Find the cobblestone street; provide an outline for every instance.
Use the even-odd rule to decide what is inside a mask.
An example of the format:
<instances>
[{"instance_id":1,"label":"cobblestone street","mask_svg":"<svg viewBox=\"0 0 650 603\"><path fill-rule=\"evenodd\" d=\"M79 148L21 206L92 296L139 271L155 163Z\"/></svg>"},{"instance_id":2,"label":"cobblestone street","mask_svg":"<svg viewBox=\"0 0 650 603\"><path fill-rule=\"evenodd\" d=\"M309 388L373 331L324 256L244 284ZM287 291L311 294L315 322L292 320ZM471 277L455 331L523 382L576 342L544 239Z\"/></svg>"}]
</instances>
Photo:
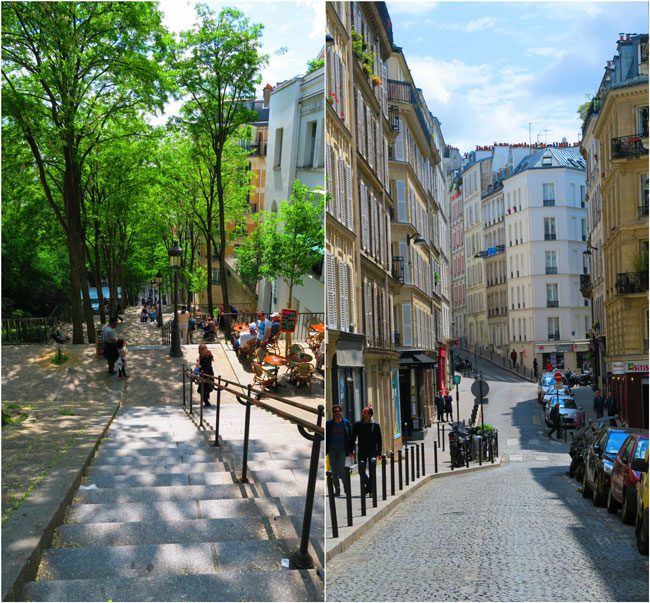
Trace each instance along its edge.
<instances>
[{"instance_id":1,"label":"cobblestone street","mask_svg":"<svg viewBox=\"0 0 650 603\"><path fill-rule=\"evenodd\" d=\"M505 466L497 470L444 478L429 483L350 547L328 563L327 594L328 601L356 601L525 600L648 601L648 560L636 551L633 528L580 496L579 483L565 475L569 460L567 443L548 440L536 397L536 387L479 360L491 388L485 420L498 426ZM590 388L579 388L576 397L590 416L592 409Z\"/></svg>"}]
</instances>

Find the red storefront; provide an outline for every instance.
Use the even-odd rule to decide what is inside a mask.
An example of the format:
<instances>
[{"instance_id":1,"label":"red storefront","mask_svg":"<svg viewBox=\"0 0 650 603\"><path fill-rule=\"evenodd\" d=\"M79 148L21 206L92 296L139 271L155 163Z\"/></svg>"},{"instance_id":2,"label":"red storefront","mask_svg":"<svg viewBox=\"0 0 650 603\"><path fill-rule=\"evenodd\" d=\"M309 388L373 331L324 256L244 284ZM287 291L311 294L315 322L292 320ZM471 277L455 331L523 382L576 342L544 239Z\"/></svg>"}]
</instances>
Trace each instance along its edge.
<instances>
[{"instance_id":1,"label":"red storefront","mask_svg":"<svg viewBox=\"0 0 650 603\"><path fill-rule=\"evenodd\" d=\"M635 427L648 429L648 361L628 361L626 362L616 362L608 363L608 386L619 406L619 414L629 427Z\"/></svg>"},{"instance_id":2,"label":"red storefront","mask_svg":"<svg viewBox=\"0 0 650 603\"><path fill-rule=\"evenodd\" d=\"M446 345L440 344L438 351L438 371L437 380L439 389L443 396L447 394L447 362L446 358L447 354L447 350Z\"/></svg>"}]
</instances>

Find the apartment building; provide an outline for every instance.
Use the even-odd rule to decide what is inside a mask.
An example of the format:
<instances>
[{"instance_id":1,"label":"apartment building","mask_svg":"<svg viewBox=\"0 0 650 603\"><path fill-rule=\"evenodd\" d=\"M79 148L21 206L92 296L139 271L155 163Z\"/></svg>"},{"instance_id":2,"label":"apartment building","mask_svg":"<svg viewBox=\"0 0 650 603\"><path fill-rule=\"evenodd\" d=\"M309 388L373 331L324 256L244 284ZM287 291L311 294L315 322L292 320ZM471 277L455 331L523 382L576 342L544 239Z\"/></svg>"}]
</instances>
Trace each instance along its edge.
<instances>
[{"instance_id":1,"label":"apartment building","mask_svg":"<svg viewBox=\"0 0 650 603\"><path fill-rule=\"evenodd\" d=\"M587 239L587 213L585 207L585 165L577 145L559 143L533 152L520 162L511 176L503 180L506 212L505 220L508 299L509 347L515 350L524 366L531 369L534 357L542 367L549 361L555 368L576 370L588 354L588 332L591 326L589 300L582 296L579 289L580 275L587 273L587 260L583 253Z\"/></svg>"},{"instance_id":2,"label":"apartment building","mask_svg":"<svg viewBox=\"0 0 650 603\"><path fill-rule=\"evenodd\" d=\"M465 293L466 280L465 275L464 229L463 210L464 204L463 197L461 169L456 169L449 174L450 182L449 190L450 200L450 247L451 267L452 337L463 346L467 345L466 337L467 327Z\"/></svg>"},{"instance_id":3,"label":"apartment building","mask_svg":"<svg viewBox=\"0 0 650 603\"><path fill-rule=\"evenodd\" d=\"M401 49L395 47L389 61L388 98L391 114L399 118L399 126L390 148L390 188L396 207L392 214L391 231L393 254L396 264L403 267L402 283L396 295L393 311L396 328L395 341L400 354L399 389L404 435L410 439L422 438L433 417L433 393L441 386L436 355L436 345L441 333L442 304L440 279L441 243L439 209L437 198L435 167L440 163L440 157L431 135L433 122L420 92L416 87Z\"/></svg>"},{"instance_id":4,"label":"apartment building","mask_svg":"<svg viewBox=\"0 0 650 603\"><path fill-rule=\"evenodd\" d=\"M648 34L619 36L616 54L607 68L589 117L594 125L587 123L589 137L582 144L588 158L600 171L599 196L602 226L602 253L604 264L604 291L606 346L603 352L607 374L607 385L618 401L621 414L631 426L648 427Z\"/></svg>"}]
</instances>

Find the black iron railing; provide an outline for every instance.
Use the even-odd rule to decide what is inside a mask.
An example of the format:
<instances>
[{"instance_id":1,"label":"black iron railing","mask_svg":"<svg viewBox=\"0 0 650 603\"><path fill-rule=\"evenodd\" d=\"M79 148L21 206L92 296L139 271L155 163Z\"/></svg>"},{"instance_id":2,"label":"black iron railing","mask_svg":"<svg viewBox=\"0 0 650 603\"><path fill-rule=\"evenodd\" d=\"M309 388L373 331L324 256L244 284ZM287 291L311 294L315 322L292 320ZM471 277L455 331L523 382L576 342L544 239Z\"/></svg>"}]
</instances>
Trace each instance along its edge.
<instances>
[{"instance_id":1,"label":"black iron railing","mask_svg":"<svg viewBox=\"0 0 650 603\"><path fill-rule=\"evenodd\" d=\"M547 300L547 307L551 308L555 308L559 307L559 301L557 300Z\"/></svg>"},{"instance_id":2,"label":"black iron railing","mask_svg":"<svg viewBox=\"0 0 650 603\"><path fill-rule=\"evenodd\" d=\"M583 274L579 275L580 279L580 286L579 286L582 296L586 298L590 298L592 294L593 289L591 279L589 274Z\"/></svg>"},{"instance_id":3,"label":"black iron railing","mask_svg":"<svg viewBox=\"0 0 650 603\"><path fill-rule=\"evenodd\" d=\"M171 336L173 323L173 319L171 319L161 327L161 341L163 346L171 346Z\"/></svg>"},{"instance_id":4,"label":"black iron railing","mask_svg":"<svg viewBox=\"0 0 650 603\"><path fill-rule=\"evenodd\" d=\"M546 266L546 274L549 275L554 275L558 274L558 268L555 266Z\"/></svg>"},{"instance_id":5,"label":"black iron railing","mask_svg":"<svg viewBox=\"0 0 650 603\"><path fill-rule=\"evenodd\" d=\"M544 238L546 240L556 240L557 238L557 237L556 233L545 233Z\"/></svg>"},{"instance_id":6,"label":"black iron railing","mask_svg":"<svg viewBox=\"0 0 650 603\"><path fill-rule=\"evenodd\" d=\"M559 341L560 339L560 335L559 331L554 331L556 332L549 332L548 335L548 340L552 340Z\"/></svg>"},{"instance_id":7,"label":"black iron railing","mask_svg":"<svg viewBox=\"0 0 650 603\"><path fill-rule=\"evenodd\" d=\"M222 392L234 394L238 402L245 407L243 453L240 483L249 483L247 463L250 433L251 407L256 406L296 425L301 436L312 442L312 446L300 546L290 558L292 569L309 569L314 567L313 560L308 550L318 467L321 460L321 444L324 440L325 432L323 425L324 413L324 405L319 405L317 409L295 401L246 385L224 379L220 376L209 375L192 371L187 365L182 365L183 388L182 402L183 408L188 408L188 388L189 390L189 414L193 414L192 394L193 384L198 383L200 391L207 384L217 391L215 424L214 428L215 436L213 446L220 446L219 430L221 398ZM282 410L273 406L272 401L280 402L285 407L291 407L315 415L316 424L286 410ZM203 428L203 403L199 398L199 426Z\"/></svg>"},{"instance_id":8,"label":"black iron railing","mask_svg":"<svg viewBox=\"0 0 650 603\"><path fill-rule=\"evenodd\" d=\"M648 292L648 272L633 272L631 273L617 273L616 286L617 293L624 294Z\"/></svg>"},{"instance_id":9,"label":"black iron railing","mask_svg":"<svg viewBox=\"0 0 650 603\"><path fill-rule=\"evenodd\" d=\"M404 284L404 258L401 256L393 256L392 261L392 276L401 283Z\"/></svg>"},{"instance_id":10,"label":"black iron railing","mask_svg":"<svg viewBox=\"0 0 650 603\"><path fill-rule=\"evenodd\" d=\"M49 343L50 339L50 334L54 331L55 321L51 316L50 318L14 318L2 319L2 344L43 343Z\"/></svg>"},{"instance_id":11,"label":"black iron railing","mask_svg":"<svg viewBox=\"0 0 650 603\"><path fill-rule=\"evenodd\" d=\"M631 135L613 138L611 140L611 159L618 159L630 157L638 157L641 155L648 154L648 149L644 147L641 134L635 134Z\"/></svg>"},{"instance_id":12,"label":"black iron railing","mask_svg":"<svg viewBox=\"0 0 650 603\"><path fill-rule=\"evenodd\" d=\"M649 213L649 203L644 203L646 204L642 204L639 208L639 218L648 217Z\"/></svg>"}]
</instances>

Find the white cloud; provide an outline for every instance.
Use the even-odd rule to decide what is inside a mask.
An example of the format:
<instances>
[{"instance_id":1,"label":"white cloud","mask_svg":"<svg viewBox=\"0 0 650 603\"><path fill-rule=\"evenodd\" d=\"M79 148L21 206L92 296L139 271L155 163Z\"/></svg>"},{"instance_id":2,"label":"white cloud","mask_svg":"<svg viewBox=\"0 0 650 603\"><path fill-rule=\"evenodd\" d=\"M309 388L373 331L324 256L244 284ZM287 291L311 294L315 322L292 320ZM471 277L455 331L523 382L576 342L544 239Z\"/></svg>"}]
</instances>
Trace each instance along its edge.
<instances>
[{"instance_id":1,"label":"white cloud","mask_svg":"<svg viewBox=\"0 0 650 603\"><path fill-rule=\"evenodd\" d=\"M436 3L428 1L393 0L387 4L388 11L392 18L395 15L420 15L428 13L432 11L436 8Z\"/></svg>"},{"instance_id":2,"label":"white cloud","mask_svg":"<svg viewBox=\"0 0 650 603\"><path fill-rule=\"evenodd\" d=\"M552 56L558 58L562 57L564 55L564 51L556 48L548 47L540 47L536 48L530 48L526 50L526 56Z\"/></svg>"},{"instance_id":3,"label":"white cloud","mask_svg":"<svg viewBox=\"0 0 650 603\"><path fill-rule=\"evenodd\" d=\"M175 0L159 0L159 7L163 15L163 25L172 32L177 33L182 31L191 29L196 19L195 7L197 0L185 0L181 1Z\"/></svg>"},{"instance_id":4,"label":"white cloud","mask_svg":"<svg viewBox=\"0 0 650 603\"><path fill-rule=\"evenodd\" d=\"M465 31L469 32L478 31L491 28L497 23L497 19L490 17L484 17L471 21L465 26Z\"/></svg>"}]
</instances>

